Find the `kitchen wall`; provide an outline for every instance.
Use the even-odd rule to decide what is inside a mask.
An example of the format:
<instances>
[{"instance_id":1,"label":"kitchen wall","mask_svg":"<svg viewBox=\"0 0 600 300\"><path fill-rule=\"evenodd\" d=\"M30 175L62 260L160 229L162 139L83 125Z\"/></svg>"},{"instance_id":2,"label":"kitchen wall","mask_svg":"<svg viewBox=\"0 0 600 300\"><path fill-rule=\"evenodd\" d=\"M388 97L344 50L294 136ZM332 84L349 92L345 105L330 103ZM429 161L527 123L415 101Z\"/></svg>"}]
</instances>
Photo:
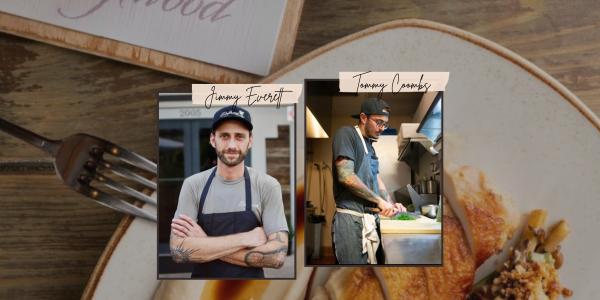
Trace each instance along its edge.
<instances>
[{"instance_id":1,"label":"kitchen wall","mask_svg":"<svg viewBox=\"0 0 600 300\"><path fill-rule=\"evenodd\" d=\"M439 155L434 156L427 152L421 156L419 160L419 169L417 173L415 175L415 180L419 181L423 180L423 176L427 180L431 177L432 173L432 168L431 163L434 162L438 163L438 165L440 164L438 161L440 157ZM440 178L436 176L436 181Z\"/></svg>"}]
</instances>

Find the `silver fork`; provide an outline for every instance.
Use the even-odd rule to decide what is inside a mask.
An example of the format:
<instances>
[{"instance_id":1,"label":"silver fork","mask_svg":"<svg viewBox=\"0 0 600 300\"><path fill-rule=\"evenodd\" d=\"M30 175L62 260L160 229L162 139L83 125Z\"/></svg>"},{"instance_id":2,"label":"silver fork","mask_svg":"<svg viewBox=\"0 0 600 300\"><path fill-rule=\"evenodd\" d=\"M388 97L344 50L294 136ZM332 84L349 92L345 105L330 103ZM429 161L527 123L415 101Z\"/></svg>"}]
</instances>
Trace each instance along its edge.
<instances>
[{"instance_id":1,"label":"silver fork","mask_svg":"<svg viewBox=\"0 0 600 300\"><path fill-rule=\"evenodd\" d=\"M121 212L156 222L156 216L141 209L115 196L97 189L89 184L93 182L98 182L113 190L156 206L156 201L147 195L119 182L107 177L105 172L109 171L124 178L134 181L152 190L156 190L156 183L124 167L119 163L124 163L153 174L155 179L157 172L157 167L155 163L137 154L105 140L86 134L75 134L60 140L50 140L28 130L0 118L0 130L24 141L46 152L54 157L54 166L57 174L67 186L84 195L91 198L101 204ZM120 164L116 164L109 160L104 158L107 154Z\"/></svg>"}]
</instances>

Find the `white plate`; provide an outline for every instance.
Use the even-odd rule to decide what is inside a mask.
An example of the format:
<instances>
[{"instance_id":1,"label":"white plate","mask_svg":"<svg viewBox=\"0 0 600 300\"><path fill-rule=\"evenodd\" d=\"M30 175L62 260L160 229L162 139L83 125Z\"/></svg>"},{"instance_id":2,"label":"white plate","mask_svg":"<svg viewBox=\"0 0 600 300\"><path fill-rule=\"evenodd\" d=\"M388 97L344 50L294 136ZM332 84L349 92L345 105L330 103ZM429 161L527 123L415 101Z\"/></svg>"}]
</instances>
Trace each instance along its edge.
<instances>
[{"instance_id":1,"label":"white plate","mask_svg":"<svg viewBox=\"0 0 600 300\"><path fill-rule=\"evenodd\" d=\"M600 266L600 258L597 254L600 243L596 232L600 225L600 120L571 93L554 79L517 55L489 41L457 29L431 22L415 20L403 20L380 25L352 35L327 45L308 54L265 80L276 83L304 83L304 79L338 78L338 71L450 71L450 76L444 98L444 164L471 165L483 170L492 186L500 193L511 198L523 213L535 208L548 208L550 223L564 217L570 224L573 232L563 244L565 263L560 273L563 283L574 290L576 299L594 299L600 292L600 285L590 284ZM299 175L303 173L304 143L299 138L297 163ZM141 287L133 277L130 282L116 282L132 289L148 290L153 286ZM145 264L156 264L155 253L145 259ZM304 136L303 126L297 126L297 136ZM298 109L298 120L304 120L303 109ZM155 241L155 231L146 238ZM131 252L128 256L139 255Z\"/></svg>"},{"instance_id":2,"label":"white plate","mask_svg":"<svg viewBox=\"0 0 600 300\"><path fill-rule=\"evenodd\" d=\"M85 289L82 299L151 299L159 283L157 279L157 228L156 223L141 218L124 217L111 238L100 259ZM144 205L143 210L156 214L156 208L151 205ZM156 192L151 196L156 199Z\"/></svg>"}]
</instances>

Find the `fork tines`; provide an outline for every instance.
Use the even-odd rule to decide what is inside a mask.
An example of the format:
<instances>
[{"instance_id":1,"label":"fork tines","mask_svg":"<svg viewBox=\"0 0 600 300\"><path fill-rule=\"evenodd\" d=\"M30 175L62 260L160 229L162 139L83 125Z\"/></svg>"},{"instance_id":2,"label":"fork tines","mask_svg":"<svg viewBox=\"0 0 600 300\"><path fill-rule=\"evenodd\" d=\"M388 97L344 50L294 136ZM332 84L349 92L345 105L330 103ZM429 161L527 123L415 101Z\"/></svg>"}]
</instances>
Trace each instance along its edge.
<instances>
[{"instance_id":1,"label":"fork tines","mask_svg":"<svg viewBox=\"0 0 600 300\"><path fill-rule=\"evenodd\" d=\"M114 157L129 164L141 169L153 173L155 176L157 173L157 167L155 163L136 153L130 151L112 143L108 143L105 151L110 154Z\"/></svg>"},{"instance_id":2,"label":"fork tines","mask_svg":"<svg viewBox=\"0 0 600 300\"><path fill-rule=\"evenodd\" d=\"M107 187L118 192L125 194L142 201L156 206L157 204L155 199L141 192L123 184L113 180L109 178L98 172L94 173L94 179L103 184Z\"/></svg>"},{"instance_id":3,"label":"fork tines","mask_svg":"<svg viewBox=\"0 0 600 300\"><path fill-rule=\"evenodd\" d=\"M123 200L85 184L81 184L75 189L79 192L95 200L99 203L115 210L128 214L136 216L152 221L156 222L157 220L156 216L137 207Z\"/></svg>"},{"instance_id":4,"label":"fork tines","mask_svg":"<svg viewBox=\"0 0 600 300\"><path fill-rule=\"evenodd\" d=\"M154 191L157 189L157 184L153 181L139 174L135 169L151 173L153 178L157 176L157 167L155 163L137 154L112 143L105 141L105 144L98 148L94 148L90 151L91 157L89 164L86 168L90 171L85 186L89 189L81 192L101 203L114 209L130 214L136 215L149 220L156 221L156 216L152 215L133 205L119 198L94 188L88 184L92 181L97 182L110 189L139 200L156 206L157 204L155 199L131 187L112 179L107 176L106 170L125 179L142 185Z\"/></svg>"},{"instance_id":5,"label":"fork tines","mask_svg":"<svg viewBox=\"0 0 600 300\"><path fill-rule=\"evenodd\" d=\"M145 186L151 189L156 190L157 186L156 183L144 177L121 166L112 163L102 159L98 159L98 167L102 170L110 170L115 174L127 179L129 179Z\"/></svg>"}]
</instances>

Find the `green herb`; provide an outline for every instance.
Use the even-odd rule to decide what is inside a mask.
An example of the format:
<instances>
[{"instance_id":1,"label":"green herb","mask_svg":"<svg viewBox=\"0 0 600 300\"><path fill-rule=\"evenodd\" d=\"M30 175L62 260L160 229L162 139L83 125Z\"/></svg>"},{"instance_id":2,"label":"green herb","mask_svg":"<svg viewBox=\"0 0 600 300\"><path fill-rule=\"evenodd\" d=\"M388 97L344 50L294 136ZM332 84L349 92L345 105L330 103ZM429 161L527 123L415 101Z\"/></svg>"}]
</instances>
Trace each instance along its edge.
<instances>
[{"instance_id":1,"label":"green herb","mask_svg":"<svg viewBox=\"0 0 600 300\"><path fill-rule=\"evenodd\" d=\"M415 220L415 217L407 213L401 213L399 214L392 219L396 220Z\"/></svg>"}]
</instances>

